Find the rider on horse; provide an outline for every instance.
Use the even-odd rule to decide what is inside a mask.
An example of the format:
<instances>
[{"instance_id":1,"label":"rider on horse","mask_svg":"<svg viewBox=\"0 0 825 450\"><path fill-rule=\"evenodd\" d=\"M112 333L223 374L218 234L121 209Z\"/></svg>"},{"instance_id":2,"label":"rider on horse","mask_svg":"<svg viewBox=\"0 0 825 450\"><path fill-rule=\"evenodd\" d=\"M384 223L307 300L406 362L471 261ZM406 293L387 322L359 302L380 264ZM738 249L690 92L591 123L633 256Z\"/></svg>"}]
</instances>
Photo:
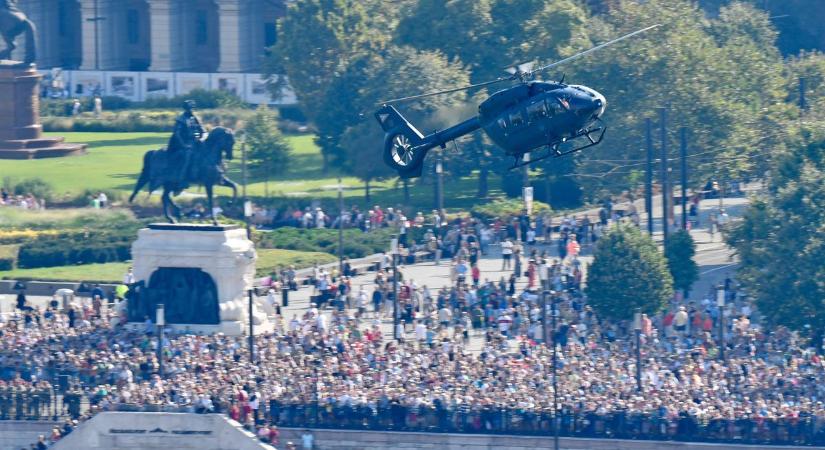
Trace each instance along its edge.
<instances>
[{"instance_id":1,"label":"rider on horse","mask_svg":"<svg viewBox=\"0 0 825 450\"><path fill-rule=\"evenodd\" d=\"M181 162L177 177L182 183L186 183L188 176L188 172L193 151L198 150L202 142L203 137L205 133L198 119L194 114L195 102L191 100L184 101L184 111L176 120L173 133L170 139L167 149L172 156L172 160Z\"/></svg>"}]
</instances>

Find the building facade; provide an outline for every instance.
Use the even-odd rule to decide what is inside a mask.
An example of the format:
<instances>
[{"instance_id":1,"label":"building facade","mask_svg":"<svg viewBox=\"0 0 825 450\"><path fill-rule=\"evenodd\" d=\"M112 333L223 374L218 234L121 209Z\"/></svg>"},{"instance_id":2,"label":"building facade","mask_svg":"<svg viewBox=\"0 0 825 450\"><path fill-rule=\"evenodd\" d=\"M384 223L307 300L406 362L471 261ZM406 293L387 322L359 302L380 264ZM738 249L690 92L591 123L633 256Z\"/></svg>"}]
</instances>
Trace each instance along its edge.
<instances>
[{"instance_id":1,"label":"building facade","mask_svg":"<svg viewBox=\"0 0 825 450\"><path fill-rule=\"evenodd\" d=\"M19 0L18 5L37 26L38 48L37 66L41 69L58 68L89 71L138 71L216 73L253 73L259 71L267 48L275 43L277 36L276 21L285 12L285 0Z\"/></svg>"}]
</instances>

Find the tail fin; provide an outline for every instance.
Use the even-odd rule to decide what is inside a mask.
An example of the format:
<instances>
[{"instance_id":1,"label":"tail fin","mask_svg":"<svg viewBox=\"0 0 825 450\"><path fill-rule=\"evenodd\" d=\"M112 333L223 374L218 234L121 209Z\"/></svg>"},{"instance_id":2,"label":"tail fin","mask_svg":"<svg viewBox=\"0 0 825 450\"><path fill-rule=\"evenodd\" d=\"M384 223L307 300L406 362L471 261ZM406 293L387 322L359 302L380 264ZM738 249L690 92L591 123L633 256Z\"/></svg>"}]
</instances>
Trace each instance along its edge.
<instances>
[{"instance_id":1,"label":"tail fin","mask_svg":"<svg viewBox=\"0 0 825 450\"><path fill-rule=\"evenodd\" d=\"M421 142L425 136L408 121L391 105L383 105L375 114L375 116L385 133L392 131L403 131L406 136L411 140Z\"/></svg>"},{"instance_id":2,"label":"tail fin","mask_svg":"<svg viewBox=\"0 0 825 450\"><path fill-rule=\"evenodd\" d=\"M425 136L408 121L391 105L383 105L374 115L385 133L385 141L383 157L386 164L398 172L401 178L406 179L420 176L423 168L423 161L428 150L433 147L425 143Z\"/></svg>"}]
</instances>

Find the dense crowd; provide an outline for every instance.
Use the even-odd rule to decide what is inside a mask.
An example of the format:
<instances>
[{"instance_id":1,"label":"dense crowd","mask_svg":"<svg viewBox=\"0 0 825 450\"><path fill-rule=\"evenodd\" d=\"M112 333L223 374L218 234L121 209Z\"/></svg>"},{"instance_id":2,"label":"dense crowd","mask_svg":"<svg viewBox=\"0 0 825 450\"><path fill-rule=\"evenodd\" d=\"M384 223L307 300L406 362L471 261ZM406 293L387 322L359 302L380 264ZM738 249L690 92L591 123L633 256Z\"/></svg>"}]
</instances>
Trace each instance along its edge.
<instances>
[{"instance_id":1,"label":"dense crowd","mask_svg":"<svg viewBox=\"0 0 825 450\"><path fill-rule=\"evenodd\" d=\"M585 218L568 218L544 241L531 245L514 238L514 226L502 232L472 219L447 224L424 240L440 242L438 257L450 262L450 284L442 287L419 286L399 269L399 342L382 335L381 320L391 316L394 301L389 259L382 262L372 282L354 286L352 279L322 273L314 275L332 294L329 301L289 317L274 315L275 331L255 338L254 362L250 362L245 337L167 334L162 342L163 374L158 374L157 337L152 323L127 329L116 308L79 302L66 310L33 308L3 319L0 366L13 369L3 374L13 392L46 389L42 381L62 372L73 376L67 399L88 398L89 413L128 405L152 408L174 407L199 412L224 412L246 425L288 422L296 405L317 405L316 414L358 410L374 417L397 406L403 408L400 427L411 427L424 416L420 410L478 412L501 408L544 415L553 410L551 341L558 347L558 398L563 414L641 413L667 421L687 417L700 421L747 418L756 420L813 418L824 422L825 366L818 352L796 334L781 328L767 330L760 326L759 315L729 279L724 317L725 359L720 358L719 309L712 294L689 302L675 298L667 311L654 317L643 316L641 327L642 392L637 391L635 341L631 323L602 321L590 308L580 290L582 271L577 252L599 235L603 224L585 225ZM502 247L502 263L513 275L495 280L486 279L476 265L485 245L497 241ZM480 351L469 351L469 340L475 336L485 339ZM10 403L0 400L0 414L7 418L20 412L7 410ZM556 332L549 328L553 306L559 311ZM482 429L496 419L478 415ZM74 419L81 414L80 408L68 406ZM536 225L528 222L525 237ZM10 408L28 408L12 401Z\"/></svg>"}]
</instances>

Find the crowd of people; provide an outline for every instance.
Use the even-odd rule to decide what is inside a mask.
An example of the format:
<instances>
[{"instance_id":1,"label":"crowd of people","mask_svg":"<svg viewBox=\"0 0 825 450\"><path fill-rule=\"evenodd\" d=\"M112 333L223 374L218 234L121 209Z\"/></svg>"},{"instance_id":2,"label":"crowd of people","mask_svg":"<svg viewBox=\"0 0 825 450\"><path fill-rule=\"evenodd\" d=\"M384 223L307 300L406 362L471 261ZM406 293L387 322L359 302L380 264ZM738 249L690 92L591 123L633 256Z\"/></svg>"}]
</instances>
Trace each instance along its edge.
<instances>
[{"instance_id":1,"label":"crowd of people","mask_svg":"<svg viewBox=\"0 0 825 450\"><path fill-rule=\"evenodd\" d=\"M311 424L360 428L493 432L508 430L547 432L556 399L566 433L595 426L594 417L618 430L642 416L655 421L659 438L674 438L687 429L725 421L726 437L740 427L756 434L776 421L806 425L805 435L786 431L788 441L825 439L825 386L821 382L825 369L818 346L783 328L765 329L756 310L729 279L724 310L717 306L714 292L689 301L676 297L666 312L641 319L641 392L637 386L637 358L632 324L603 320L593 312L581 290L582 270L578 252L601 233L601 220L589 225L584 217L567 219L534 244L520 240L538 227L533 223L508 222L503 231L471 218L440 224L423 240L440 242L434 263L450 266L450 283L443 286L419 285L399 270L397 341L384 334L381 324L396 313L390 256L382 261L368 283L330 274L314 275L332 296L288 317L273 296L274 331L256 337L252 358L244 337L167 333L159 344L154 325L126 327L116 308L79 302L69 307L32 308L3 318L0 361L7 384L17 391L35 392L58 374L69 374L72 381L64 399L84 398L90 406L84 411L67 403L72 420L106 409L142 408L151 409L175 408L195 412L222 412L250 427L264 440L273 439L272 425ZM502 268L512 275L490 280L478 268L478 258L497 241L502 250ZM11 402L12 411L2 412L7 402L0 401L2 417L28 414L28 403ZM551 379L555 368L558 384L556 396ZM558 363L553 367L553 343L558 351ZM163 373L159 373L158 352L163 359ZM471 350L471 339L484 341ZM557 310L555 330L549 325Z\"/></svg>"},{"instance_id":2,"label":"crowd of people","mask_svg":"<svg viewBox=\"0 0 825 450\"><path fill-rule=\"evenodd\" d=\"M35 210L46 209L46 203L45 199L39 199L30 193L26 194L14 194L4 187L0 189L0 206L12 206L30 210Z\"/></svg>"}]
</instances>

